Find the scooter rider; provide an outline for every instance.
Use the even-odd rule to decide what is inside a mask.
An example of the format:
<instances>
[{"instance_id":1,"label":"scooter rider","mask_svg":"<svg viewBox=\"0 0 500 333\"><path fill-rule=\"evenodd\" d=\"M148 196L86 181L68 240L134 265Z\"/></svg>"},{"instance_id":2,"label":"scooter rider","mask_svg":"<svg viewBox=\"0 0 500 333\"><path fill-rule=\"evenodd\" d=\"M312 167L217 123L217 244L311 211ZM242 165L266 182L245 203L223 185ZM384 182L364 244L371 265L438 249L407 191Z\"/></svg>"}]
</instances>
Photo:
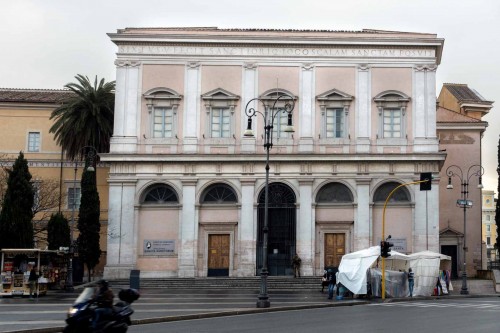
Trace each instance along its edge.
<instances>
[{"instance_id":1,"label":"scooter rider","mask_svg":"<svg viewBox=\"0 0 500 333\"><path fill-rule=\"evenodd\" d=\"M97 308L95 309L94 314L92 325L93 330L96 330L99 320L103 317L112 315L113 309L114 295L111 289L109 289L109 285L108 281L104 280L98 280L98 286L99 288L93 298L97 304Z\"/></svg>"}]
</instances>

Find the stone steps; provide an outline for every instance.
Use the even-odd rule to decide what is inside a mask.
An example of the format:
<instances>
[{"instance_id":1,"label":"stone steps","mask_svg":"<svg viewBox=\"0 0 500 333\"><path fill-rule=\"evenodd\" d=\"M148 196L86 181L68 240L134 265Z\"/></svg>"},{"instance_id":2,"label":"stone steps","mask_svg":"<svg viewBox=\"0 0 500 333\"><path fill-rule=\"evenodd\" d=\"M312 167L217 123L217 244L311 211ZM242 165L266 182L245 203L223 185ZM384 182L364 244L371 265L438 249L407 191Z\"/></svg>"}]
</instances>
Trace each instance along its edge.
<instances>
[{"instance_id":1,"label":"stone steps","mask_svg":"<svg viewBox=\"0 0 500 333\"><path fill-rule=\"evenodd\" d=\"M140 278L140 288L163 289L189 289L193 288L200 289L227 289L237 288L244 289L258 289L261 283L261 277L198 277L196 278ZM308 290L314 289L321 290L321 277L303 277L299 278L287 277L278 277L272 276L267 278L267 285L269 290L284 290L288 289L293 290L301 289ZM129 286L129 279L118 279L109 281L114 288L124 288Z\"/></svg>"}]
</instances>

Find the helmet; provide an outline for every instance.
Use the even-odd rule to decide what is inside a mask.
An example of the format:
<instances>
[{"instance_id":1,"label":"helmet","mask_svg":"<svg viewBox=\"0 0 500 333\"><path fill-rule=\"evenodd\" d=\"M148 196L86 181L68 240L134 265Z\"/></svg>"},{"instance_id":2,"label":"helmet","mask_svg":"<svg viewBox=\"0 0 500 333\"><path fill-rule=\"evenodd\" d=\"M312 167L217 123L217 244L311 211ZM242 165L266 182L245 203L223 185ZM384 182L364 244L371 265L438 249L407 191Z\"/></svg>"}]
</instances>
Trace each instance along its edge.
<instances>
[{"instance_id":1,"label":"helmet","mask_svg":"<svg viewBox=\"0 0 500 333\"><path fill-rule=\"evenodd\" d=\"M96 283L102 287L107 288L109 287L109 282L107 280L103 279L100 280Z\"/></svg>"}]
</instances>

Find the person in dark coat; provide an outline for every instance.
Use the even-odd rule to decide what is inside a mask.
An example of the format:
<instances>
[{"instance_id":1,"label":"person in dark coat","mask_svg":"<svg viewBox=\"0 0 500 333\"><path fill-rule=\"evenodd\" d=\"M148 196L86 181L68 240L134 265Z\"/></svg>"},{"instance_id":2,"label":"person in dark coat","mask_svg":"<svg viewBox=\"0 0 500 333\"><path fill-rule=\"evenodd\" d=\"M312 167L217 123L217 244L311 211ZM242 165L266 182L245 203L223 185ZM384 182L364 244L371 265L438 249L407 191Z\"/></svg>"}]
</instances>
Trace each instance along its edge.
<instances>
[{"instance_id":1,"label":"person in dark coat","mask_svg":"<svg viewBox=\"0 0 500 333\"><path fill-rule=\"evenodd\" d=\"M33 266L30 272L30 274L28 280L30 295L30 299L34 298L33 297L33 293L36 291L37 287L38 281L37 267L35 266Z\"/></svg>"},{"instance_id":2,"label":"person in dark coat","mask_svg":"<svg viewBox=\"0 0 500 333\"><path fill-rule=\"evenodd\" d=\"M335 273L333 269L329 268L327 271L326 277L328 282L328 299L333 299L334 289L336 282L336 278Z\"/></svg>"},{"instance_id":3,"label":"person in dark coat","mask_svg":"<svg viewBox=\"0 0 500 333\"><path fill-rule=\"evenodd\" d=\"M93 301L97 303L97 307L94 312L94 316L92 324L92 327L95 331L99 322L103 317L111 315L113 310L114 295L112 291L109 287L108 281L104 280L98 280L98 289L94 297Z\"/></svg>"},{"instance_id":4,"label":"person in dark coat","mask_svg":"<svg viewBox=\"0 0 500 333\"><path fill-rule=\"evenodd\" d=\"M294 278L299 277L300 277L300 271L301 259L296 253L292 260L292 262L294 273Z\"/></svg>"}]
</instances>

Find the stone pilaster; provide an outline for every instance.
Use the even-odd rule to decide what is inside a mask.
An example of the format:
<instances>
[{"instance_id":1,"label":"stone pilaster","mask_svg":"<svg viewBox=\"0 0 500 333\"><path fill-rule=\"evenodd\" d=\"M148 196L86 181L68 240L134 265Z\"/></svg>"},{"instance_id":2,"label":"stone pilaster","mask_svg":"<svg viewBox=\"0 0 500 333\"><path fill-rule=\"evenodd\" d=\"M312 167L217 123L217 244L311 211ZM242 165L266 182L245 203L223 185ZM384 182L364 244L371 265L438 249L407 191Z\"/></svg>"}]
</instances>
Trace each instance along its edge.
<instances>
[{"instance_id":1,"label":"stone pilaster","mask_svg":"<svg viewBox=\"0 0 500 333\"><path fill-rule=\"evenodd\" d=\"M136 234L137 230L137 222L134 209L136 180L124 181L115 181L111 180L109 183L109 200L108 225L107 248L107 260L104 272L105 278L113 279L118 278L129 278L130 270L135 267L137 256Z\"/></svg>"},{"instance_id":2,"label":"stone pilaster","mask_svg":"<svg viewBox=\"0 0 500 333\"><path fill-rule=\"evenodd\" d=\"M198 235L198 227L196 209L196 189L197 179L183 179L182 182L183 186L182 190L183 204L182 208L180 230L179 234L180 238L179 258L179 277L194 277L196 270L196 263Z\"/></svg>"},{"instance_id":3,"label":"stone pilaster","mask_svg":"<svg viewBox=\"0 0 500 333\"><path fill-rule=\"evenodd\" d=\"M371 111L371 86L370 82L371 78L369 66L362 65L357 67L356 98L356 111L355 115L356 119L355 121L356 127L356 153L368 153L370 150L371 126L372 122Z\"/></svg>"}]
</instances>

